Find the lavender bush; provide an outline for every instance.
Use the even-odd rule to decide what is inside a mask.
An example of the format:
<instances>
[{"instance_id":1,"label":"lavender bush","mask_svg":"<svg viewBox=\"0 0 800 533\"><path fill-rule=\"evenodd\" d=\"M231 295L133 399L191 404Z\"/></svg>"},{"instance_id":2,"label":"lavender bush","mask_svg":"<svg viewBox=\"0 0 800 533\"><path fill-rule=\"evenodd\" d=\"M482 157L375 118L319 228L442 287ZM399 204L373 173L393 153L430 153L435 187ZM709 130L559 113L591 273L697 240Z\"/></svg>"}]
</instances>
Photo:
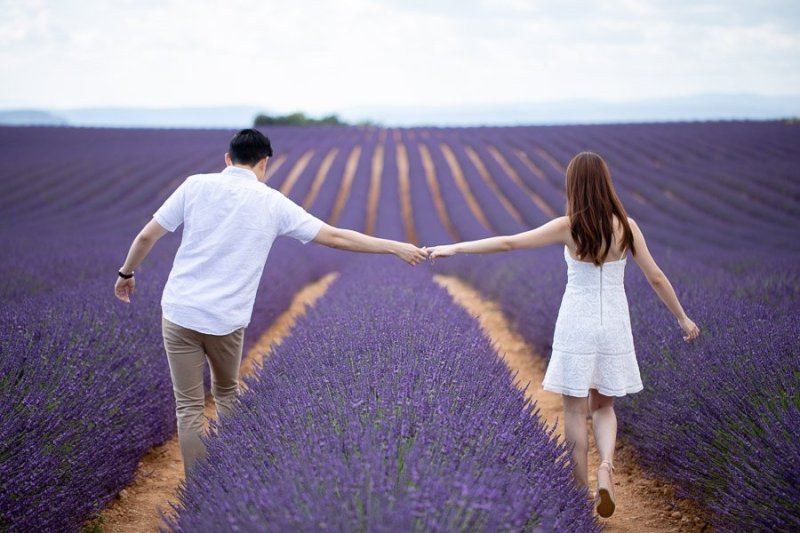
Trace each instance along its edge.
<instances>
[{"instance_id":1,"label":"lavender bush","mask_svg":"<svg viewBox=\"0 0 800 533\"><path fill-rule=\"evenodd\" d=\"M10 299L5 286L0 317L0 529L15 531L73 531L131 480L140 457L150 448L165 441L175 430L169 372L160 347L158 321L153 315L163 280L153 279L138 292L137 306L117 306L107 297L110 277L67 266L71 255L50 247L47 261L26 261L24 271L10 269L21 264L2 261L3 283L13 288ZM71 260L102 259L89 251Z\"/></svg>"},{"instance_id":2,"label":"lavender bush","mask_svg":"<svg viewBox=\"0 0 800 533\"><path fill-rule=\"evenodd\" d=\"M242 397L240 407L207 441L209 456L196 469L181 492L179 514L169 525L176 531L258 530L263 531L469 531L596 530L586 493L573 484L564 449L534 416L536 410L513 385L510 373L474 322L425 272L377 259L365 265L347 267L318 304L298 323L294 334L274 351Z\"/></svg>"},{"instance_id":3,"label":"lavender bush","mask_svg":"<svg viewBox=\"0 0 800 533\"><path fill-rule=\"evenodd\" d=\"M608 160L619 194L648 237L651 247L705 333L693 347L683 345L668 314L632 267L627 288L646 391L620 403L620 427L645 464L709 508L719 529L797 529L797 324L797 290L800 135L800 126L776 121L536 127L385 130L353 128L280 128L269 131L279 156L287 157L268 184L279 189L305 154L313 155L288 194L298 203L307 200L322 161L332 148L340 151L309 210L326 219L333 214L347 158L355 146L362 148L352 187L336 225L365 230L373 156L379 144L385 149L376 227L378 235L404 238L397 165L402 142L408 161L414 230L423 245L523 229L544 220L543 208L531 201L530 191L558 213L563 209L563 166L580 149L597 150ZM179 236L166 237L140 270L136 305L124 308L112 298L109 285L132 237L171 190L190 173L220 170L229 131L0 128L2 194L0 200L0 431L0 530L76 529L130 480L139 456L174 431L173 405L158 330L158 300ZM553 326L565 280L561 249L483 257L461 257L437 263L436 269L466 278L485 294L499 301L514 325L543 355L549 352ZM341 253L279 240L267 266L253 316L253 327L264 328L285 308L298 288L334 269L344 269L351 258ZM442 145L449 146L491 227L479 223L456 185ZM374 313L397 339L438 322L405 319L403 332L389 309ZM525 222L518 225L485 182L468 154L477 153L498 188ZM437 210L424 165L431 161L446 212L446 221ZM455 483L439 463L425 466L418 471L431 474L428 485ZM471 484L481 464L459 470L468 496L491 485ZM375 481L365 465L341 478ZM369 509L407 509L391 501L391 493ZM355 285L350 298L361 303L371 298ZM516 174L513 180L497 162L498 153ZM257 330L248 332L246 349L257 339ZM302 371L316 375L317 358ZM294 473L268 471L285 481ZM397 283L430 283L401 277ZM356 442L363 432L341 438ZM325 320L349 322L338 314ZM469 520L454 510L453 520Z\"/></svg>"},{"instance_id":4,"label":"lavender bush","mask_svg":"<svg viewBox=\"0 0 800 533\"><path fill-rule=\"evenodd\" d=\"M549 184L563 184L563 168L575 152L591 148L607 157L621 198L645 231L655 255L676 286L683 302L704 333L694 345L683 344L676 324L631 261L627 285L637 350L646 390L619 402L620 431L636 450L643 465L672 482L710 511L712 521L721 530L790 531L800 528L800 474L797 429L790 424L800 417L800 344L797 325L800 251L794 236L800 216L796 170L800 157L800 127L779 123L694 124L455 130L467 143L500 146L528 185L545 195ZM542 355L550 353L553 328L566 278L561 250L550 249L493 256L460 257L437 263L438 271L464 278L489 297L499 301L511 322ZM526 175L514 145L535 165L541 176ZM454 216L457 228L474 222Z\"/></svg>"},{"instance_id":5,"label":"lavender bush","mask_svg":"<svg viewBox=\"0 0 800 533\"><path fill-rule=\"evenodd\" d=\"M675 283L684 304L703 330L700 340L689 346L683 342L676 322L661 304L635 266L629 268L627 288L635 343L646 390L617 402L621 435L633 446L642 465L680 487L680 492L711 511L714 524L721 530L790 531L800 526L800 506L797 429L790 424L800 416L800 343L796 318L800 308L800 270L792 259L742 262L740 256L723 266L712 267L675 255L659 262ZM518 331L542 354L550 353L553 327L565 281L563 259L546 252L521 252L502 257L461 258L460 262L437 264L441 271L461 275L488 296L498 300Z\"/></svg>"},{"instance_id":6,"label":"lavender bush","mask_svg":"<svg viewBox=\"0 0 800 533\"><path fill-rule=\"evenodd\" d=\"M112 293L113 279L131 239L166 196L191 172L218 170L228 132L82 130L54 128L0 128L5 151L0 176L4 184L0 202L0 239L5 253L0 256L0 531L75 531L131 481L140 458L152 447L162 443L175 433L174 405L168 368L160 336L160 295L180 236L165 236L137 273L138 289L130 307L117 302ZM278 241L267 268L253 315L254 324L267 325L285 309L299 288L326 273L325 262L338 259L333 255L309 257L308 250L296 243ZM46 161L38 159L42 146L48 146ZM248 348L257 338L257 332L246 336Z\"/></svg>"}]
</instances>

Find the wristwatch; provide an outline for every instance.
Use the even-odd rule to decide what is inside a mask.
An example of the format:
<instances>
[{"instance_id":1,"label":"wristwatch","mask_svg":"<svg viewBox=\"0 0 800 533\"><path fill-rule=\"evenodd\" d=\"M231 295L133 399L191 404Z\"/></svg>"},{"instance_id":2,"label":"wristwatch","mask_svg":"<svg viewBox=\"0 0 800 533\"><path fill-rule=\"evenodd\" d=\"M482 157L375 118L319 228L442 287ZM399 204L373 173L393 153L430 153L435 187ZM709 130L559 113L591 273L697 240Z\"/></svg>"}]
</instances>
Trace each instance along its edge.
<instances>
[{"instance_id":1,"label":"wristwatch","mask_svg":"<svg viewBox=\"0 0 800 533\"><path fill-rule=\"evenodd\" d=\"M130 274L126 274L121 271L121 270L117 272L119 276L120 277L124 279L130 279L134 277L134 273L132 271Z\"/></svg>"}]
</instances>

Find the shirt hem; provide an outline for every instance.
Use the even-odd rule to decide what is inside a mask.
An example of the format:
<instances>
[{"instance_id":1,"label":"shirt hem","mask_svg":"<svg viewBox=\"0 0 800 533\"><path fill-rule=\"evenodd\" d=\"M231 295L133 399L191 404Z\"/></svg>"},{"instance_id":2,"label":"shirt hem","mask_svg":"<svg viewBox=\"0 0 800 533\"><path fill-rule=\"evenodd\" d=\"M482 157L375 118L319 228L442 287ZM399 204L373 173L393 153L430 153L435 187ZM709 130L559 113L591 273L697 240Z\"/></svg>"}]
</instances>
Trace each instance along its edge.
<instances>
[{"instance_id":1,"label":"shirt hem","mask_svg":"<svg viewBox=\"0 0 800 533\"><path fill-rule=\"evenodd\" d=\"M221 336L227 335L243 328L246 328L249 323L234 326L230 329L227 328L221 331L213 330L204 326L199 327L191 323L191 321L185 321L179 318L176 318L162 308L162 317L170 322L187 329L208 335Z\"/></svg>"}]
</instances>

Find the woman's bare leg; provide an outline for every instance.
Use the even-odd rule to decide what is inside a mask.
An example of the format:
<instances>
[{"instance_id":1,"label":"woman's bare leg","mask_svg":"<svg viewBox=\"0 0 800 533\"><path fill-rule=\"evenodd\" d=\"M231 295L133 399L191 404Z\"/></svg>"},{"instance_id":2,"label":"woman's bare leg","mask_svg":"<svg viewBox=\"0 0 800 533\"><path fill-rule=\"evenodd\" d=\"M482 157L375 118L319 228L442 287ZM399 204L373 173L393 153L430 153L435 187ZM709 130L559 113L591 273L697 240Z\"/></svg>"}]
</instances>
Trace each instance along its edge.
<instances>
[{"instance_id":1,"label":"woman's bare leg","mask_svg":"<svg viewBox=\"0 0 800 533\"><path fill-rule=\"evenodd\" d=\"M577 483L588 488L588 434L586 421L588 406L587 397L576 397L563 395L565 432L565 438L568 444L573 445L572 460L574 469L573 474Z\"/></svg>"},{"instance_id":2,"label":"woman's bare leg","mask_svg":"<svg viewBox=\"0 0 800 533\"><path fill-rule=\"evenodd\" d=\"M613 459L615 448L617 429L617 420L613 406L614 398L600 394L597 390L591 388L589 398L589 407L592 418L592 426L596 444L600 457L600 462L607 462L613 465Z\"/></svg>"},{"instance_id":3,"label":"woman's bare leg","mask_svg":"<svg viewBox=\"0 0 800 533\"><path fill-rule=\"evenodd\" d=\"M600 464L597 471L598 497L595 506L597 513L602 517L607 518L613 515L615 508L613 481L613 457L615 449L617 422L613 406L614 398L602 395L597 390L591 389L589 397L589 407L591 412L593 431L600 458Z\"/></svg>"}]
</instances>

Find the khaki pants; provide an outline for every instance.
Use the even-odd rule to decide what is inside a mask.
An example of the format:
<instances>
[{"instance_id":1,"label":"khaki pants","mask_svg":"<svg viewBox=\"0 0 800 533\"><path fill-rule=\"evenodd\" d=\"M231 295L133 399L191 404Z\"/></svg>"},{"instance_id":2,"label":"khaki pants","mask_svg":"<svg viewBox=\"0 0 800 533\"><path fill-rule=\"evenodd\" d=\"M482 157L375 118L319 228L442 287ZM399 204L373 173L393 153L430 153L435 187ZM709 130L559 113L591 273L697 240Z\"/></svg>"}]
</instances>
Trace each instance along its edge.
<instances>
[{"instance_id":1,"label":"khaki pants","mask_svg":"<svg viewBox=\"0 0 800 533\"><path fill-rule=\"evenodd\" d=\"M218 336L202 333L182 327L162 318L162 329L165 349L167 353L175 398L179 440L186 476L197 459L205 455L205 447L200 438L203 434L205 421L204 410L204 362L208 359L211 376L211 391L215 401L217 417L230 415L239 389L239 369L241 363L244 327L226 335Z\"/></svg>"}]
</instances>

